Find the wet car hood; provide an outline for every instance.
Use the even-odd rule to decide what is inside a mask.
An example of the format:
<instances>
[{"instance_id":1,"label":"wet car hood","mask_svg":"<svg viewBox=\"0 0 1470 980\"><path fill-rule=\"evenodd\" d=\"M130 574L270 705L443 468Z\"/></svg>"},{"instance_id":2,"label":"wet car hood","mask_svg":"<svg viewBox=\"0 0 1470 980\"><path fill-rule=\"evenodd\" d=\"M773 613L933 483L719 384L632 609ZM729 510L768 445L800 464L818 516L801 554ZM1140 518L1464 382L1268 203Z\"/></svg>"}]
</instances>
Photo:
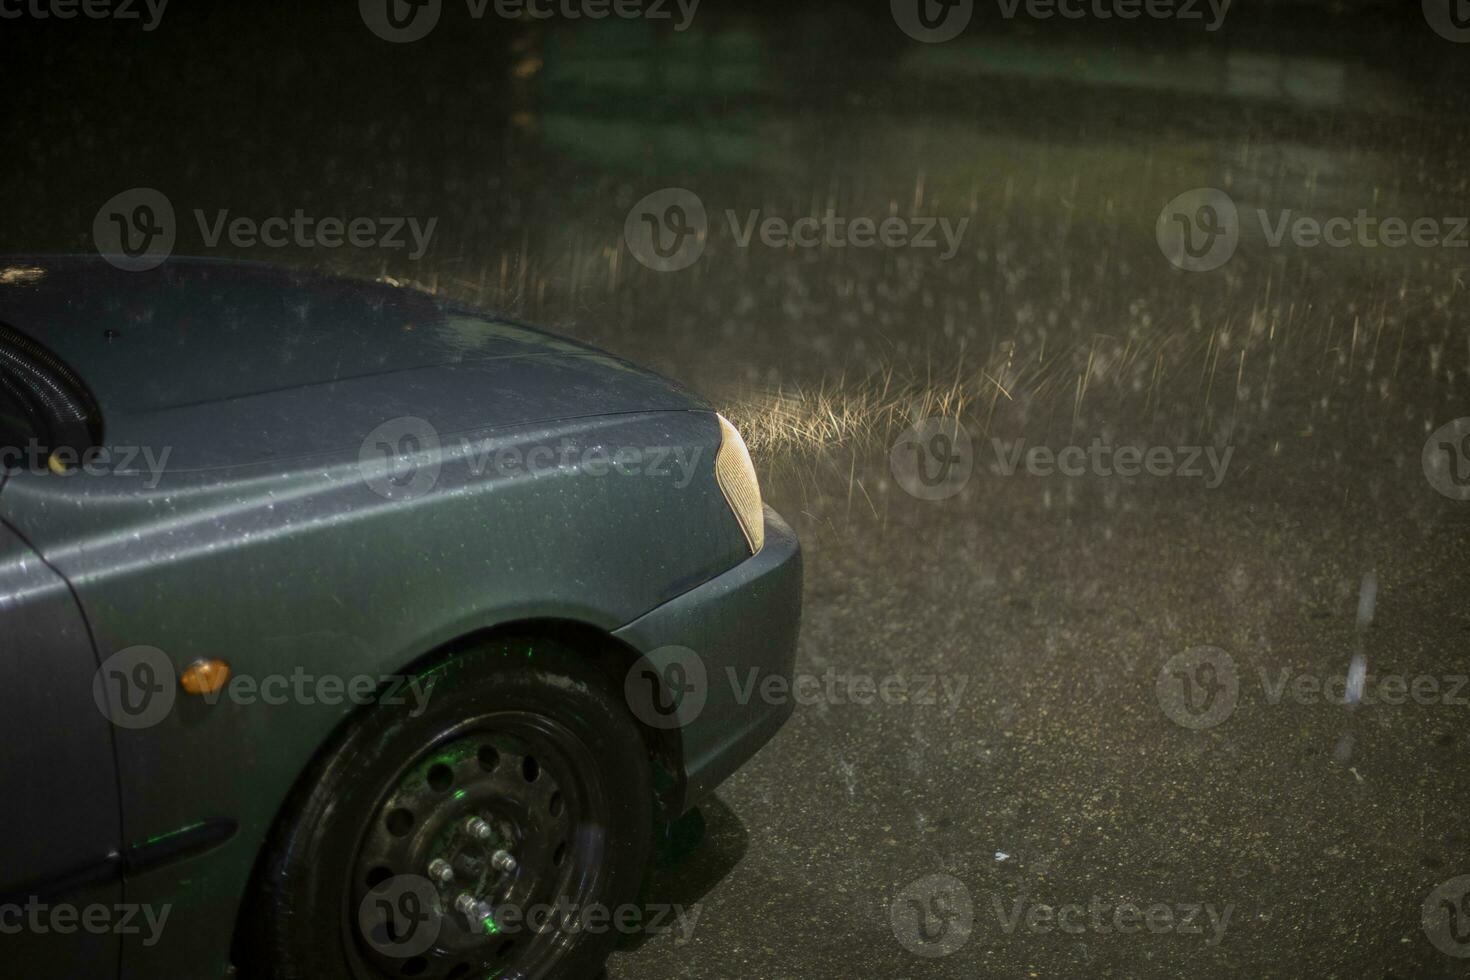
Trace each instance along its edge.
<instances>
[{"instance_id":1,"label":"wet car hood","mask_svg":"<svg viewBox=\"0 0 1470 980\"><path fill-rule=\"evenodd\" d=\"M461 431L596 415L708 408L700 399L667 380L596 349L510 321L462 309L421 292L375 283L304 273L263 264L178 258L146 272L120 271L96 256L0 259L0 320L40 341L70 365L90 388L102 411L106 443L168 444L203 463L239 462L337 449L352 444L386 420L402 416L425 417L441 431Z\"/></svg>"}]
</instances>

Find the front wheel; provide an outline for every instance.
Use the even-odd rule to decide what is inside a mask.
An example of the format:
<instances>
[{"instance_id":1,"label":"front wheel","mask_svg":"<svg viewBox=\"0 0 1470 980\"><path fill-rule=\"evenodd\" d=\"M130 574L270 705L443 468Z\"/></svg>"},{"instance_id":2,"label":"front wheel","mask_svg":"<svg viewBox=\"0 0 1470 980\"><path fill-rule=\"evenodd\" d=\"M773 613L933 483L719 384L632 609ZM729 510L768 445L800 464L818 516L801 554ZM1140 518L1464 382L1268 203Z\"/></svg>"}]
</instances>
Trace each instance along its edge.
<instances>
[{"instance_id":1,"label":"front wheel","mask_svg":"<svg viewBox=\"0 0 1470 980\"><path fill-rule=\"evenodd\" d=\"M514 977L583 980L596 976L617 939L618 922L629 922L649 855L653 822L650 764L640 732L620 699L566 647L540 640L500 641L455 657L424 675L434 682L426 710L413 718L414 705L376 704L353 721L306 773L266 847L245 950L264 960L248 974L279 980Z\"/></svg>"}]
</instances>

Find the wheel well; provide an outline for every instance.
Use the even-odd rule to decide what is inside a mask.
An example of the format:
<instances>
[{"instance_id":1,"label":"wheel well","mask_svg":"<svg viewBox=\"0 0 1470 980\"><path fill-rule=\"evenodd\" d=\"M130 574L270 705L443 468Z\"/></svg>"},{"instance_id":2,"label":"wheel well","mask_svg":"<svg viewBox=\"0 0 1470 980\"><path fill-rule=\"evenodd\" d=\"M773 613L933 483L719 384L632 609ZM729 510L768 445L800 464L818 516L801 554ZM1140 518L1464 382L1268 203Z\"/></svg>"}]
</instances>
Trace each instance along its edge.
<instances>
[{"instance_id":1,"label":"wheel well","mask_svg":"<svg viewBox=\"0 0 1470 980\"><path fill-rule=\"evenodd\" d=\"M531 638L556 641L584 655L587 662L614 693L621 698L627 674L643 655L638 650L602 629L579 621L562 619L531 619L505 623L464 634L424 654L404 668L403 673L413 673L446 661L463 652L489 641L511 638ZM635 717L651 759L655 764L653 780L660 807L670 819L677 817L675 801L682 798L683 748L678 729L656 730Z\"/></svg>"}]
</instances>

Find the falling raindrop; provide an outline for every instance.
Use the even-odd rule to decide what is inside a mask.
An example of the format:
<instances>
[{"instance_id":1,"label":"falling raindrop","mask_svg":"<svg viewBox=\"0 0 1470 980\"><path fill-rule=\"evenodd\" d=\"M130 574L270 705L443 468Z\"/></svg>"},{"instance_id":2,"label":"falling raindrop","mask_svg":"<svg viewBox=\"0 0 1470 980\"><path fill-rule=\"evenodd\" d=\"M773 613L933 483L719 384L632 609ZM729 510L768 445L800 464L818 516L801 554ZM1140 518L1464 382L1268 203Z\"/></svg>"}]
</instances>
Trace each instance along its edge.
<instances>
[{"instance_id":1,"label":"falling raindrop","mask_svg":"<svg viewBox=\"0 0 1470 980\"><path fill-rule=\"evenodd\" d=\"M1355 650L1351 657L1345 685L1344 704L1351 715L1362 702L1367 673L1366 666L1366 632L1372 621L1376 605L1377 586L1376 573L1369 569L1361 581L1356 619L1356 631ZM1354 735L1350 727L1340 736L1334 751L1334 758L1339 764L1346 765L1351 760L1354 743Z\"/></svg>"}]
</instances>

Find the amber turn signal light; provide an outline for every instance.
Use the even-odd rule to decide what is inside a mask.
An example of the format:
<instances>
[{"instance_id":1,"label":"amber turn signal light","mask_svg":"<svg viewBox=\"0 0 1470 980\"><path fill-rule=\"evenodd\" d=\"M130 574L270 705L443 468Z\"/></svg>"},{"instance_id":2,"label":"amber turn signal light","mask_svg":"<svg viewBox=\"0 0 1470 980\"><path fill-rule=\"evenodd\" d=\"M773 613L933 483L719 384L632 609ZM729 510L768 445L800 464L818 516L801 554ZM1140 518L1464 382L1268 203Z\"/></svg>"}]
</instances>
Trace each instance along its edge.
<instances>
[{"instance_id":1,"label":"amber turn signal light","mask_svg":"<svg viewBox=\"0 0 1470 980\"><path fill-rule=\"evenodd\" d=\"M200 695L213 693L221 689L230 678L230 667L226 661L215 659L208 660L202 659L195 661L185 668L180 677L180 684L186 692L192 695Z\"/></svg>"}]
</instances>

